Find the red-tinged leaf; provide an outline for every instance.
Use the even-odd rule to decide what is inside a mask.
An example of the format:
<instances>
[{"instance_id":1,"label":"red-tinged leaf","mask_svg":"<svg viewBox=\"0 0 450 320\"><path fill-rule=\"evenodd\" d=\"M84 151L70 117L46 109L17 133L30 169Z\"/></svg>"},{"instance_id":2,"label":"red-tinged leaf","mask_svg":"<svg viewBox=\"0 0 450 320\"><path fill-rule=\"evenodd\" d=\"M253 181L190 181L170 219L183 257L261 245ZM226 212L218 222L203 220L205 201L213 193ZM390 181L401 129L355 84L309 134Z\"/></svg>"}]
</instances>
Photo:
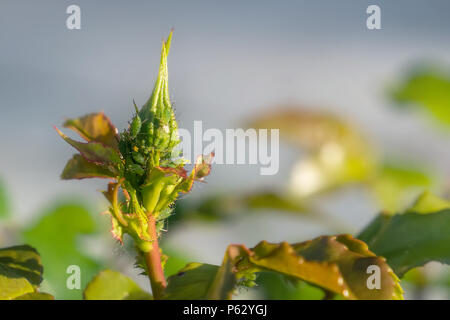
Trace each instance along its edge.
<instances>
[{"instance_id":1,"label":"red-tinged leaf","mask_svg":"<svg viewBox=\"0 0 450 320\"><path fill-rule=\"evenodd\" d=\"M67 119L63 125L65 127L71 129L75 131L84 139L89 142L99 142L105 145L113 148L118 150L118 139L117 130L108 117L106 117L104 113L100 112L101 113L95 113L89 114L79 118L73 119Z\"/></svg>"},{"instance_id":2,"label":"red-tinged leaf","mask_svg":"<svg viewBox=\"0 0 450 320\"><path fill-rule=\"evenodd\" d=\"M127 227L128 223L125 219L122 212L120 207L118 198L119 196L119 189L121 185L120 182L109 182L107 191L103 191L103 193L108 200L111 204L112 205L110 210L114 218L118 220L122 226Z\"/></svg>"},{"instance_id":3,"label":"red-tinged leaf","mask_svg":"<svg viewBox=\"0 0 450 320\"><path fill-rule=\"evenodd\" d=\"M190 192L195 181L202 181L204 177L208 175L211 169L211 164L215 153L211 153L210 155L206 156L199 156L196 161L194 168L188 177L186 170L182 167L175 167L177 168L169 167L155 167L160 171L164 173L166 177L175 176L182 178L177 185L174 191L174 193L178 194L178 192L186 193Z\"/></svg>"},{"instance_id":4,"label":"red-tinged leaf","mask_svg":"<svg viewBox=\"0 0 450 320\"><path fill-rule=\"evenodd\" d=\"M238 270L236 267L242 258L242 257L247 256L253 253L243 245L231 245L227 248L222 265L218 269L216 274L206 294L206 298L210 300L231 300L234 291L237 284L238 277L237 274Z\"/></svg>"},{"instance_id":5,"label":"red-tinged leaf","mask_svg":"<svg viewBox=\"0 0 450 320\"><path fill-rule=\"evenodd\" d=\"M107 165L114 168L117 168L121 161L119 153L114 149L103 144L98 142L91 142L85 143L79 142L70 138L55 127L57 131L64 140L78 150L84 158L88 161L103 165Z\"/></svg>"},{"instance_id":6,"label":"red-tinged leaf","mask_svg":"<svg viewBox=\"0 0 450 320\"><path fill-rule=\"evenodd\" d=\"M97 178L115 178L117 175L106 167L92 162L87 161L84 157L79 154L75 154L68 162L65 167L60 177L65 180L72 179Z\"/></svg>"},{"instance_id":7,"label":"red-tinged leaf","mask_svg":"<svg viewBox=\"0 0 450 320\"><path fill-rule=\"evenodd\" d=\"M170 175L174 174L182 178L187 178L187 174L186 170L182 167L172 168L174 167L156 167L157 169L166 174Z\"/></svg>"},{"instance_id":8,"label":"red-tinged leaf","mask_svg":"<svg viewBox=\"0 0 450 320\"><path fill-rule=\"evenodd\" d=\"M211 169L211 165L214 157L214 153L209 154L211 155L199 155L197 159L194 168L194 180L199 180L206 176L210 174Z\"/></svg>"}]
</instances>

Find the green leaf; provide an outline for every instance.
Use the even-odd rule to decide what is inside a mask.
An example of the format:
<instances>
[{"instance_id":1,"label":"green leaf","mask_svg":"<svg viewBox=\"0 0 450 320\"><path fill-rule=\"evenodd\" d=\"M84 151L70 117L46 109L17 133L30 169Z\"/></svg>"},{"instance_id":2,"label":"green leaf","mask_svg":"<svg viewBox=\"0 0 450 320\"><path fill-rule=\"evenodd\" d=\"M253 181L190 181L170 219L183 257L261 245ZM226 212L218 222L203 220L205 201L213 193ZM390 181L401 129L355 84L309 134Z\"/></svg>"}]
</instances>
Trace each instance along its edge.
<instances>
[{"instance_id":1,"label":"green leaf","mask_svg":"<svg viewBox=\"0 0 450 320\"><path fill-rule=\"evenodd\" d=\"M113 148L118 150L118 139L117 130L111 122L109 118L102 112L99 113L95 113L89 114L79 118L66 120L63 125L65 127L73 130L79 134L82 138L89 142L99 142L105 145Z\"/></svg>"},{"instance_id":2,"label":"green leaf","mask_svg":"<svg viewBox=\"0 0 450 320\"><path fill-rule=\"evenodd\" d=\"M169 278L167 293L167 299L231 299L235 287L242 283L247 283L253 281L255 272L274 272L290 278L304 281L348 299L402 299L402 291L398 279L383 258L378 257L370 251L365 243L353 238L349 235L324 236L308 241L291 245L285 242L274 244L263 241L253 248L249 249L242 245L230 245L227 249L223 262L220 267L195 263L189 264L176 275ZM368 267L374 265L380 267L381 289L371 290L366 286L369 278Z\"/></svg>"},{"instance_id":3,"label":"green leaf","mask_svg":"<svg viewBox=\"0 0 450 320\"><path fill-rule=\"evenodd\" d=\"M29 245L21 245L0 249L0 299L12 299L27 293L34 292L35 288L41 283L43 270L40 257L37 251Z\"/></svg>"},{"instance_id":4,"label":"green leaf","mask_svg":"<svg viewBox=\"0 0 450 320\"><path fill-rule=\"evenodd\" d=\"M405 106L409 106L414 105L422 107L425 110L436 120L442 124L449 126L450 124L450 74L441 70L423 69L413 74L401 85L392 92L392 96L394 100Z\"/></svg>"},{"instance_id":5,"label":"green leaf","mask_svg":"<svg viewBox=\"0 0 450 320\"><path fill-rule=\"evenodd\" d=\"M446 205L446 201L425 193L419 199L413 207L403 214L390 215L382 213L371 222L361 233L358 238L366 242L371 250L377 254L386 258L389 264L399 276L403 276L406 272L412 268L424 265L430 261L437 261L448 264L450 263L450 206Z\"/></svg>"},{"instance_id":6,"label":"green leaf","mask_svg":"<svg viewBox=\"0 0 450 320\"><path fill-rule=\"evenodd\" d=\"M433 179L425 173L417 169L403 166L385 164L380 169L372 181L371 185L376 196L384 209L392 211L397 211L404 207L406 203L410 203L412 194L416 194L418 188L423 190L425 188L431 187L433 183Z\"/></svg>"},{"instance_id":7,"label":"green leaf","mask_svg":"<svg viewBox=\"0 0 450 320\"><path fill-rule=\"evenodd\" d=\"M28 293L20 296L14 299L15 300L54 300L54 297L51 295L47 293L35 292L31 292L33 293Z\"/></svg>"},{"instance_id":8,"label":"green leaf","mask_svg":"<svg viewBox=\"0 0 450 320\"><path fill-rule=\"evenodd\" d=\"M262 299L273 300L321 300L324 296L324 291L303 281L291 281L282 275L270 272L263 272L258 275L257 281L258 283L258 291L263 294Z\"/></svg>"},{"instance_id":9,"label":"green leaf","mask_svg":"<svg viewBox=\"0 0 450 320\"><path fill-rule=\"evenodd\" d=\"M68 162L65 167L61 175L61 179L73 179L96 178L114 178L116 175L105 167L88 161L79 154L75 154Z\"/></svg>"},{"instance_id":10,"label":"green leaf","mask_svg":"<svg viewBox=\"0 0 450 320\"><path fill-rule=\"evenodd\" d=\"M45 268L45 275L46 283L52 294L58 299L81 299L81 290L71 290L66 287L67 278L72 274L67 274L67 268L72 265L76 265L80 267L81 273L81 286L84 287L91 278L101 270L101 265L85 254L79 246L80 237L84 235L93 235L96 231L96 226L94 221L86 207L73 202L67 202L52 207L48 210L44 211L40 218L31 226L24 231L23 236L28 243L39 248L43 264Z\"/></svg>"},{"instance_id":11,"label":"green leaf","mask_svg":"<svg viewBox=\"0 0 450 320\"><path fill-rule=\"evenodd\" d=\"M85 300L151 300L152 296L148 293L144 291L132 280L128 277L118 272L110 270L104 270L97 275L87 286L83 294Z\"/></svg>"},{"instance_id":12,"label":"green leaf","mask_svg":"<svg viewBox=\"0 0 450 320\"><path fill-rule=\"evenodd\" d=\"M98 164L105 165L109 165L109 170L116 170L121 161L119 153L114 149L103 144L98 142L91 142L85 143L79 142L70 138L59 130L55 128L62 138L80 152L83 157L88 161Z\"/></svg>"},{"instance_id":13,"label":"green leaf","mask_svg":"<svg viewBox=\"0 0 450 320\"><path fill-rule=\"evenodd\" d=\"M168 285L165 294L165 299L170 300L182 300L186 299L191 300L202 300L208 298L208 292L220 267L215 265L196 263L189 263L176 274L168 278Z\"/></svg>"}]
</instances>

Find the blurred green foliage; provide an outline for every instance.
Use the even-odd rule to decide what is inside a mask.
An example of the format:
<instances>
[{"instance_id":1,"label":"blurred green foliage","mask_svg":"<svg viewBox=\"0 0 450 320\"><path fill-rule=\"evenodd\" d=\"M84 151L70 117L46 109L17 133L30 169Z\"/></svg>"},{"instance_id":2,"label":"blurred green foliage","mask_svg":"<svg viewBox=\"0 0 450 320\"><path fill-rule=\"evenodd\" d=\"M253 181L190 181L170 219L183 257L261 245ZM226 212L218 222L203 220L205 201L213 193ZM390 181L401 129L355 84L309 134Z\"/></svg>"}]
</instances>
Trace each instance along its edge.
<instances>
[{"instance_id":1,"label":"blurred green foliage","mask_svg":"<svg viewBox=\"0 0 450 320\"><path fill-rule=\"evenodd\" d=\"M426 173L425 170L404 164L398 163L385 163L380 166L378 174L376 175L371 183L372 188L377 199L380 204L382 209L397 211L403 208L405 203L409 203L416 197L417 193L426 188L431 188L435 183L435 182L431 174Z\"/></svg>"},{"instance_id":2,"label":"blurred green foliage","mask_svg":"<svg viewBox=\"0 0 450 320\"><path fill-rule=\"evenodd\" d=\"M381 209L396 210L403 208L415 196L426 188L432 188L436 183L430 174L424 169L416 165L412 167L407 164L411 159L403 159L394 164L388 163L385 158L376 149L365 135L352 124L334 115L321 112L290 107L290 108L278 108L274 111L253 119L249 126L259 128L278 128L282 138L303 153L291 170L289 182L286 186L289 194L298 201L302 199L302 205L308 209L308 203L311 198L321 194L332 192L350 185L364 186L368 188L380 205ZM411 190L416 193L411 195Z\"/></svg>"},{"instance_id":3,"label":"blurred green foliage","mask_svg":"<svg viewBox=\"0 0 450 320\"><path fill-rule=\"evenodd\" d=\"M94 220L86 207L77 203L64 203L55 206L43 212L38 220L31 226L26 228L23 233L23 237L25 242L39 249L44 266L46 286L48 287L48 291L54 294L57 299L82 299L81 290L67 288L66 281L70 275L65 272L70 265L76 265L80 267L81 271L81 288L84 288L89 281L102 269L101 263L88 256L80 249L79 235L93 235L97 230Z\"/></svg>"},{"instance_id":4,"label":"blurred green foliage","mask_svg":"<svg viewBox=\"0 0 450 320\"><path fill-rule=\"evenodd\" d=\"M438 122L446 126L450 126L450 72L444 68L426 67L427 66L418 68L410 74L404 82L396 88L392 90L391 95L394 100L402 106L406 107L417 106L422 108Z\"/></svg>"},{"instance_id":5,"label":"blurred green foliage","mask_svg":"<svg viewBox=\"0 0 450 320\"><path fill-rule=\"evenodd\" d=\"M176 214L171 217L170 224L176 224L185 219L193 219L212 222L230 219L241 214L248 214L258 212L262 210L272 210L296 214L307 214L308 208L303 204L301 200L296 198L287 196L282 193L275 190L262 190L245 193L226 193L214 194L204 197L199 201L195 201L183 200L177 201L175 210Z\"/></svg>"},{"instance_id":6,"label":"blurred green foliage","mask_svg":"<svg viewBox=\"0 0 450 320\"><path fill-rule=\"evenodd\" d=\"M10 205L9 200L5 186L4 182L0 179L0 219L9 217L10 211Z\"/></svg>"},{"instance_id":7,"label":"blurred green foliage","mask_svg":"<svg viewBox=\"0 0 450 320\"><path fill-rule=\"evenodd\" d=\"M421 195L413 206L404 213L393 215L389 213L383 213L376 217L361 233L358 238L364 241L370 248L375 253L386 258L390 266L398 276L402 276L409 270L415 267L422 266L428 262L433 261L438 261L446 264L450 264L450 202L426 192Z\"/></svg>"}]
</instances>

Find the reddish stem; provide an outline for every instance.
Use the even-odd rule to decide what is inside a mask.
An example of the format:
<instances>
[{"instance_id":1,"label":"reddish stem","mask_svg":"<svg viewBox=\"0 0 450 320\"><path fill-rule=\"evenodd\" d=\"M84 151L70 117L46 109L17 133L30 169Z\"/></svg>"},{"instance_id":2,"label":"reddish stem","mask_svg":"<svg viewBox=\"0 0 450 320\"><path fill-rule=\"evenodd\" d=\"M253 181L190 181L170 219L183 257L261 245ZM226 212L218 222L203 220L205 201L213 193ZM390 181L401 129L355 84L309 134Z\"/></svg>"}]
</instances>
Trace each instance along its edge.
<instances>
[{"instance_id":1,"label":"reddish stem","mask_svg":"<svg viewBox=\"0 0 450 320\"><path fill-rule=\"evenodd\" d=\"M154 299L157 300L163 298L164 291L167 285L162 266L161 261L161 255L158 243L158 239L156 229L156 222L154 217L150 215L148 223L148 232L150 236L154 239L152 243L152 247L149 252L145 253L145 258L148 271L148 275L150 280L151 285Z\"/></svg>"}]
</instances>

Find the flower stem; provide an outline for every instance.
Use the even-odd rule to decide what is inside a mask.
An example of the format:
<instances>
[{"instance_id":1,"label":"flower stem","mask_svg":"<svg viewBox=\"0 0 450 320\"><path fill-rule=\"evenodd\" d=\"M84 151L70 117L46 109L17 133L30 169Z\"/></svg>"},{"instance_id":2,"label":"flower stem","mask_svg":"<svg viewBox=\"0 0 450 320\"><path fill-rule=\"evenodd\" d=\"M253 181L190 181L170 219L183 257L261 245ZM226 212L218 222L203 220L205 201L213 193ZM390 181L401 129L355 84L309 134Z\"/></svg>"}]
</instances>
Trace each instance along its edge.
<instances>
[{"instance_id":1,"label":"flower stem","mask_svg":"<svg viewBox=\"0 0 450 320\"><path fill-rule=\"evenodd\" d=\"M158 243L158 239L156 231L156 222L154 217L150 214L148 222L148 232L153 239L152 244L151 250L145 253L145 259L148 271L148 275L150 280L153 296L156 301L162 298L166 287L167 286L165 277L161 262L161 255Z\"/></svg>"}]
</instances>

